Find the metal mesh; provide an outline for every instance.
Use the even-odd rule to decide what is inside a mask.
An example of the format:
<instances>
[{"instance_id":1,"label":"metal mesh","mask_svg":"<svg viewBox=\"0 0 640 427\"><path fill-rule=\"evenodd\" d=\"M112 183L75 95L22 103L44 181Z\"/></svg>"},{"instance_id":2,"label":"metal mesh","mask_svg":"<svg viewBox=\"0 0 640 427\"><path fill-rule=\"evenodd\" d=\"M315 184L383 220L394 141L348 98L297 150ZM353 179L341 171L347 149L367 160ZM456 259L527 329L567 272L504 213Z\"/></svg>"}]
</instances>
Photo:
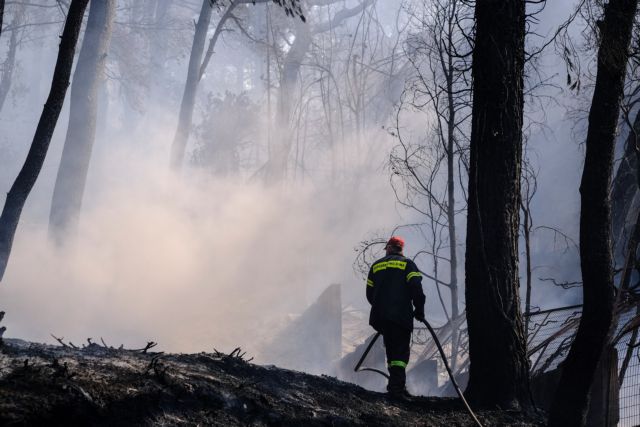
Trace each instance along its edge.
<instances>
[{"instance_id":1,"label":"metal mesh","mask_svg":"<svg viewBox=\"0 0 640 427\"><path fill-rule=\"evenodd\" d=\"M640 347L638 343L638 328L625 334L618 342L616 346L618 353L619 409L620 416L618 426L621 427L631 427L640 426ZM620 322L621 327L629 321L637 311L633 310L626 313L621 317Z\"/></svg>"},{"instance_id":2,"label":"metal mesh","mask_svg":"<svg viewBox=\"0 0 640 427\"><path fill-rule=\"evenodd\" d=\"M548 311L532 314L528 319L528 348L530 353L531 365L531 372L533 376L555 369L566 357L574 336L580 317L581 311L580 307L572 307L567 309Z\"/></svg>"},{"instance_id":3,"label":"metal mesh","mask_svg":"<svg viewBox=\"0 0 640 427\"><path fill-rule=\"evenodd\" d=\"M580 306L541 312L532 314L529 318L528 326L529 332L529 348L532 367L531 371L534 376L553 370L565 359L576 332L581 313ZM636 328L623 334L616 343L616 348L618 355L618 375L617 384L610 384L609 387L619 387L618 407L619 411L618 427L635 427L640 426L640 349L638 329ZM615 336L619 336L625 326L640 313L640 308L633 307L621 313L619 319Z\"/></svg>"}]
</instances>

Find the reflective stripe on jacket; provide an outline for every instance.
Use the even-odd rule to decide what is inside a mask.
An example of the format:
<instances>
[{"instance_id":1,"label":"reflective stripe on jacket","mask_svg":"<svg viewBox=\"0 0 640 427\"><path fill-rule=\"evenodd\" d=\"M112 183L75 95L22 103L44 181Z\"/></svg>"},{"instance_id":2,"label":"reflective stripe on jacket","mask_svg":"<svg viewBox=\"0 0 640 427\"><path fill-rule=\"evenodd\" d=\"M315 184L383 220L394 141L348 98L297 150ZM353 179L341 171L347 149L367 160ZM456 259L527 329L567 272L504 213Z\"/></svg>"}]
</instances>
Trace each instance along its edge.
<instances>
[{"instance_id":1,"label":"reflective stripe on jacket","mask_svg":"<svg viewBox=\"0 0 640 427\"><path fill-rule=\"evenodd\" d=\"M366 284L366 296L372 307L369 322L378 331L385 321L391 321L411 330L413 329L413 318L414 308L420 312L424 312L425 297L422 288L421 275L415 263L410 259L398 254L392 254L378 260L373 263L369 271Z\"/></svg>"}]
</instances>

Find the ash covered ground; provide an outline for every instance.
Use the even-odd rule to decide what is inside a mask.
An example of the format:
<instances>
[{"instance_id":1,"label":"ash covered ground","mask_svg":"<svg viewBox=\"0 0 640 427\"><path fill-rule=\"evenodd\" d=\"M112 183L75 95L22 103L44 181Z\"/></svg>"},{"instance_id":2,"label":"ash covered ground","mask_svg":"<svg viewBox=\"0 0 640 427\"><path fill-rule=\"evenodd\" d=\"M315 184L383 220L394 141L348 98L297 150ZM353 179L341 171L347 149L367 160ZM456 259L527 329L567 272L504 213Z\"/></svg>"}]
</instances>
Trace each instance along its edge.
<instances>
[{"instance_id":1,"label":"ash covered ground","mask_svg":"<svg viewBox=\"0 0 640 427\"><path fill-rule=\"evenodd\" d=\"M220 353L168 354L119 349L93 343L87 344L82 348L37 344L14 339L6 339L0 353L0 425L168 425L341 426L353 425L436 426L472 426L472 421L457 399L420 397L408 402L392 401L384 394L368 391L358 386L325 376L316 376L270 366L259 366L246 361L238 351L230 355ZM479 419L487 426L542 426L544 420L539 416L505 411L478 411Z\"/></svg>"}]
</instances>

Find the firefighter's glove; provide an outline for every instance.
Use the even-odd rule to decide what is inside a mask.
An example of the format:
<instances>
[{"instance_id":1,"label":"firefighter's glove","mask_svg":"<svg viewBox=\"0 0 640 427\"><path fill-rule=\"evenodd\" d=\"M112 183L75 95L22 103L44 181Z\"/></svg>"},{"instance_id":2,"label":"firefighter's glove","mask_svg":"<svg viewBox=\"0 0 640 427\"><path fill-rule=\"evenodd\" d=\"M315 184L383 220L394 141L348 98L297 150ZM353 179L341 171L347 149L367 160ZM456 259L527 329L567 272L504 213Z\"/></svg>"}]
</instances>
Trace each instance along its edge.
<instances>
[{"instance_id":1,"label":"firefighter's glove","mask_svg":"<svg viewBox=\"0 0 640 427\"><path fill-rule=\"evenodd\" d=\"M416 309L414 312L414 318L419 321L424 322L425 320L425 315L423 311L421 310Z\"/></svg>"}]
</instances>

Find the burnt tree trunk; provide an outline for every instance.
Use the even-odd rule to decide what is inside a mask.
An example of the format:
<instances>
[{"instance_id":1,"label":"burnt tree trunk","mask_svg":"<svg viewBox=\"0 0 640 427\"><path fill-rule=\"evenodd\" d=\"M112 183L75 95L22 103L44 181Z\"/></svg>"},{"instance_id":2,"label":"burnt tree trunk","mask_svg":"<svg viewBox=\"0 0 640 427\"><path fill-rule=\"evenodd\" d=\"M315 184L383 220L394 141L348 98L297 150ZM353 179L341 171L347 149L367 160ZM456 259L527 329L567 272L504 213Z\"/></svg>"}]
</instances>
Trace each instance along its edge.
<instances>
[{"instance_id":1,"label":"burnt tree trunk","mask_svg":"<svg viewBox=\"0 0 640 427\"><path fill-rule=\"evenodd\" d=\"M529 325L531 310L532 279L531 250L531 236L532 222L531 211L527 201L523 203L522 208L523 218L524 222L523 227L525 245L526 275L526 285L525 308L525 330L528 337Z\"/></svg>"},{"instance_id":2,"label":"burnt tree trunk","mask_svg":"<svg viewBox=\"0 0 640 427\"><path fill-rule=\"evenodd\" d=\"M214 53L218 38L221 34L225 24L233 15L233 12L240 4L247 3L252 0L234 0L229 5L216 26L214 33L210 39L208 47L198 71L198 81L201 80ZM263 3L269 0L253 0L253 3Z\"/></svg>"},{"instance_id":3,"label":"burnt tree trunk","mask_svg":"<svg viewBox=\"0 0 640 427\"><path fill-rule=\"evenodd\" d=\"M149 19L157 30L146 33L149 45L149 56L147 66L147 77L151 90L152 102L162 105L166 100L167 93L166 68L167 58L171 50L170 46L169 31L168 27L170 26L169 11L173 4L173 0L156 0L151 7Z\"/></svg>"},{"instance_id":4,"label":"burnt tree trunk","mask_svg":"<svg viewBox=\"0 0 640 427\"><path fill-rule=\"evenodd\" d=\"M1 111L11 88L15 66L18 43L21 31L19 28L23 22L24 14L24 4L16 5L17 9L12 25L14 27L9 42L9 47L6 60L5 60L1 78L0 81L0 111Z\"/></svg>"},{"instance_id":5,"label":"burnt tree trunk","mask_svg":"<svg viewBox=\"0 0 640 427\"><path fill-rule=\"evenodd\" d=\"M455 29L455 21L458 17L456 10L458 3L451 2L451 8L448 12L444 38L445 47L443 52L447 55L440 54L441 62L446 80L447 112L447 137L446 146L447 168L447 224L449 240L449 260L450 280L449 287L451 295L451 318L456 320L459 316L459 299L458 278L457 239L455 219L456 214L455 195L455 172L456 130L457 108L455 96L454 79L456 78L453 54L456 48L453 41L453 36ZM451 369L455 372L458 357L459 337L459 330L453 322L451 341Z\"/></svg>"},{"instance_id":6,"label":"burnt tree trunk","mask_svg":"<svg viewBox=\"0 0 640 427\"><path fill-rule=\"evenodd\" d=\"M278 132L271 150L265 172L266 176L266 182L271 184L281 182L286 176L289 157L293 143L293 132L291 120L292 112L292 106L296 100L294 92L298 84L301 66L311 44L313 35L308 25L295 21L296 30L294 42L284 58L280 80L276 116L276 126Z\"/></svg>"},{"instance_id":7,"label":"burnt tree trunk","mask_svg":"<svg viewBox=\"0 0 640 427\"><path fill-rule=\"evenodd\" d=\"M0 217L0 281L4 274L10 254L14 237L23 207L42 167L67 91L77 42L83 19L84 12L89 0L72 0L67 16L65 25L60 44L59 52L53 76L50 92L39 121L26 160L10 190L7 195L2 213Z\"/></svg>"},{"instance_id":8,"label":"burnt tree trunk","mask_svg":"<svg viewBox=\"0 0 640 427\"><path fill-rule=\"evenodd\" d=\"M276 141L270 149L268 161L265 166L265 182L272 184L282 181L286 176L289 156L293 145L292 108L295 98L294 91L298 85L300 70L315 35L326 32L334 28L347 19L360 13L373 4L375 0L362 0L359 4L351 8L345 8L337 12L331 19L314 25L310 28L304 21L295 23L295 38L283 61L278 98L276 117L276 123L279 133L276 137ZM317 0L308 4L308 6L327 6L324 2Z\"/></svg>"},{"instance_id":9,"label":"burnt tree trunk","mask_svg":"<svg viewBox=\"0 0 640 427\"><path fill-rule=\"evenodd\" d=\"M526 336L520 311L518 265L518 250L523 110L523 80L525 28L525 0L477 0L475 12L476 32L472 71L473 79L473 101L470 149L469 198L467 229L466 270L466 297L470 360L470 377L466 392L470 400L480 406L511 408L528 406L529 361L526 352Z\"/></svg>"},{"instance_id":10,"label":"burnt tree trunk","mask_svg":"<svg viewBox=\"0 0 640 427\"><path fill-rule=\"evenodd\" d=\"M104 75L107 52L109 48L116 5L116 0L91 1L87 24L71 88L69 124L54 189L49 221L49 232L52 237L60 239L67 233L73 233L78 221L95 137L98 105L98 90Z\"/></svg>"},{"instance_id":11,"label":"burnt tree trunk","mask_svg":"<svg viewBox=\"0 0 640 427\"><path fill-rule=\"evenodd\" d=\"M192 122L193 113L198 84L200 76L200 69L202 61L207 33L211 21L212 11L212 0L203 0L199 18L197 23L189 61L187 77L184 90L180 109L177 129L173 141L171 151L171 165L174 170L180 170L184 159L188 139Z\"/></svg>"},{"instance_id":12,"label":"burnt tree trunk","mask_svg":"<svg viewBox=\"0 0 640 427\"><path fill-rule=\"evenodd\" d=\"M1 36L3 25L4 12L5 4L5 0L0 0L0 34Z\"/></svg>"},{"instance_id":13,"label":"burnt tree trunk","mask_svg":"<svg viewBox=\"0 0 640 427\"><path fill-rule=\"evenodd\" d=\"M614 296L611 238L611 208L609 195L613 163L615 137L629 52L628 48L632 34L632 25L639 0L612 0L605 6L604 20L600 22L600 41L596 82L589 117L589 123L586 142L586 154L581 184L580 253L583 284L583 311L576 337L569 352L550 412L549 426L584 425L588 401L588 393L610 329L613 314Z\"/></svg>"},{"instance_id":14,"label":"burnt tree trunk","mask_svg":"<svg viewBox=\"0 0 640 427\"><path fill-rule=\"evenodd\" d=\"M202 78L214 52L217 41L223 30L226 22L230 19L235 19L232 11L242 4L249 4L266 3L271 0L233 0L228 6L218 23L211 39L206 53L203 58L205 39L211 19L211 9L216 0L204 0L202 8L196 29L190 57L187 79L180 109L178 125L172 146L171 159L171 165L174 170L180 170L183 163L192 123L193 113L195 106L197 89L199 82ZM288 5L283 2L276 2L281 6L286 7L300 17L303 10L297 5L297 0ZM294 9L289 8L292 4Z\"/></svg>"},{"instance_id":15,"label":"burnt tree trunk","mask_svg":"<svg viewBox=\"0 0 640 427\"><path fill-rule=\"evenodd\" d=\"M197 88L214 53L215 47L227 21L234 17L233 12L240 4L249 4L264 3L270 0L233 0L229 5L220 19L210 40L207 51L203 58L205 38L211 19L211 6L207 12L204 8L207 2L212 0L205 0L196 29L190 59L187 79L180 109L178 127L173 142L171 163L174 170L180 170L183 161L192 124L193 112L195 107Z\"/></svg>"}]
</instances>

